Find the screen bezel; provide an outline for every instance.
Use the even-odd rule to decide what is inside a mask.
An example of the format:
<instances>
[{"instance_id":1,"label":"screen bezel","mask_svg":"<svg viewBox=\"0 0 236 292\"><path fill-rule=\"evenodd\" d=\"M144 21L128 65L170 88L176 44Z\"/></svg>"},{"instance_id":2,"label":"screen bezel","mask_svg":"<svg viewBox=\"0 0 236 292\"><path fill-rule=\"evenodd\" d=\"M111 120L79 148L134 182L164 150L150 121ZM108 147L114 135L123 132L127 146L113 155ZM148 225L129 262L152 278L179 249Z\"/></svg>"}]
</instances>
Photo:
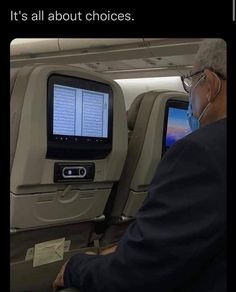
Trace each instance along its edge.
<instances>
[{"instance_id":1,"label":"screen bezel","mask_svg":"<svg viewBox=\"0 0 236 292\"><path fill-rule=\"evenodd\" d=\"M96 81L67 75L56 74L52 74L48 77L47 88L47 154L47 158L76 159L81 159L90 157L97 158L101 158L112 150L112 140L113 118L113 92L110 85ZM105 93L109 94L108 111L108 137L99 137L79 136L63 135L53 134L53 116L54 94L54 85L59 85L83 89Z\"/></svg>"},{"instance_id":2,"label":"screen bezel","mask_svg":"<svg viewBox=\"0 0 236 292\"><path fill-rule=\"evenodd\" d=\"M188 102L186 101L171 99L166 102L165 108L163 132L162 147L162 157L164 154L171 146L170 147L166 147L166 138L167 132L168 118L168 114L169 108L183 109L186 110L188 109Z\"/></svg>"}]
</instances>

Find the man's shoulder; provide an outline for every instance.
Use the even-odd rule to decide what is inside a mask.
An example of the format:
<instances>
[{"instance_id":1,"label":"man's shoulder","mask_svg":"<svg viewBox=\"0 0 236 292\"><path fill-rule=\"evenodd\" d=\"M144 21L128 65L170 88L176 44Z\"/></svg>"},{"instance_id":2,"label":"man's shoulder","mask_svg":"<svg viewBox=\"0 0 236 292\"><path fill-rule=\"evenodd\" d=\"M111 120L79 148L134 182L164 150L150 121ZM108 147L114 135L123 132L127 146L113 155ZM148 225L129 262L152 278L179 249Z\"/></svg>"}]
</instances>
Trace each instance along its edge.
<instances>
[{"instance_id":1,"label":"man's shoulder","mask_svg":"<svg viewBox=\"0 0 236 292\"><path fill-rule=\"evenodd\" d=\"M184 138L181 140L188 142L195 142L199 144L202 144L209 147L222 146L221 144L226 144L226 131L227 119L225 118L212 123L207 125L192 133L188 135Z\"/></svg>"},{"instance_id":2,"label":"man's shoulder","mask_svg":"<svg viewBox=\"0 0 236 292\"><path fill-rule=\"evenodd\" d=\"M164 154L163 160L172 159L177 157L186 160L186 156L189 157L196 158L203 155L207 156L209 154L214 156L214 157L218 156L222 156L222 159L225 159L226 147L226 127L227 119L222 119L217 121L203 127L196 131L195 131L176 142L167 152L165 156Z\"/></svg>"}]
</instances>

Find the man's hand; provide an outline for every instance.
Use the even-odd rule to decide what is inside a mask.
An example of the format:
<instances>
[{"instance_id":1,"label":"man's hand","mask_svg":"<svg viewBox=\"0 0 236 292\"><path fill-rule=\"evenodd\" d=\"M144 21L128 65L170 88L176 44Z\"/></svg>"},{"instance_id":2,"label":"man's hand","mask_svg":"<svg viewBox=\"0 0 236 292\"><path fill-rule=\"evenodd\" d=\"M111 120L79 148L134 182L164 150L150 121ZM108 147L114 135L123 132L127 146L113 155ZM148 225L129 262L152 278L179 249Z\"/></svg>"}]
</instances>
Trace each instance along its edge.
<instances>
[{"instance_id":1,"label":"man's hand","mask_svg":"<svg viewBox=\"0 0 236 292\"><path fill-rule=\"evenodd\" d=\"M59 288L63 287L64 285L64 273L66 265L68 261L66 262L65 262L57 276L53 283L53 292L57 292Z\"/></svg>"},{"instance_id":2,"label":"man's hand","mask_svg":"<svg viewBox=\"0 0 236 292\"><path fill-rule=\"evenodd\" d=\"M53 292L57 292L59 288L63 287L64 285L64 273L66 265L68 261L66 262L65 262L57 276L53 283ZM112 253L116 250L117 246L115 246L117 245L113 246L104 250L99 254L101 255L106 255ZM92 255L96 255L96 253L89 251L84 254Z\"/></svg>"}]
</instances>

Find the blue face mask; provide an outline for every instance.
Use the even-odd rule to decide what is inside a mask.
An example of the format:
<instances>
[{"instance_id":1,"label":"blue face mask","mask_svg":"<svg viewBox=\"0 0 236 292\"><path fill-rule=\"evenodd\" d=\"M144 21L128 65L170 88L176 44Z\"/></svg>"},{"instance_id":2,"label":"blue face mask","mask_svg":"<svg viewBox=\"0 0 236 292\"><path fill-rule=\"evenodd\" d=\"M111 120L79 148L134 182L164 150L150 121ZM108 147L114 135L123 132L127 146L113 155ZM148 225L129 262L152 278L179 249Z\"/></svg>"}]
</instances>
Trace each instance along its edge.
<instances>
[{"instance_id":1,"label":"blue face mask","mask_svg":"<svg viewBox=\"0 0 236 292\"><path fill-rule=\"evenodd\" d=\"M191 102L189 102L187 114L188 122L190 127L192 131L194 131L200 128L200 123L199 119L196 118L193 114L192 110L192 106Z\"/></svg>"},{"instance_id":2,"label":"blue face mask","mask_svg":"<svg viewBox=\"0 0 236 292\"><path fill-rule=\"evenodd\" d=\"M187 116L189 124L190 127L192 131L194 131L200 128L200 122L203 116L207 110L210 105L210 102L208 102L208 103L204 109L203 110L199 117L200 118L196 118L193 114L192 109L192 105L190 101L189 104L187 112Z\"/></svg>"},{"instance_id":3,"label":"blue face mask","mask_svg":"<svg viewBox=\"0 0 236 292\"><path fill-rule=\"evenodd\" d=\"M189 125L192 131L194 131L200 128L200 122L202 118L207 110L211 103L209 99L208 98L208 103L203 110L199 117L197 118L193 115L192 108L192 101L191 103L192 98L191 96L194 90L200 82L202 80L206 77L205 76L204 74L198 81L191 91L191 92L188 109L187 113L187 117L188 119ZM219 83L218 91L216 93L215 97L217 96L221 89L221 82L218 76L213 72L213 73L216 77L218 79Z\"/></svg>"},{"instance_id":4,"label":"blue face mask","mask_svg":"<svg viewBox=\"0 0 236 292\"><path fill-rule=\"evenodd\" d=\"M192 108L192 104L191 102L192 98L191 96L193 92L196 88L200 82L201 81L205 78L205 75L202 75L193 88L192 88L190 97L188 109L187 114L188 122L190 127L192 131L194 131L200 128L200 121L204 113L208 106L207 104L206 108L203 111L199 118L197 118L193 115Z\"/></svg>"}]
</instances>

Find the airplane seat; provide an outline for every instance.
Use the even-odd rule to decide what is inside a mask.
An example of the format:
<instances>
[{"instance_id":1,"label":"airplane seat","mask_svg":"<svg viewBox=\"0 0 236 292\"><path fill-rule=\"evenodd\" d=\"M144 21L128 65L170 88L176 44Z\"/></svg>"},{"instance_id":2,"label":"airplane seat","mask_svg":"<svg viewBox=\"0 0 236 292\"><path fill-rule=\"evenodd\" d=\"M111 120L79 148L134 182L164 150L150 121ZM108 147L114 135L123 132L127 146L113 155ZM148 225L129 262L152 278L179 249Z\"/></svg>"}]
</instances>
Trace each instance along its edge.
<instances>
[{"instance_id":1,"label":"airplane seat","mask_svg":"<svg viewBox=\"0 0 236 292\"><path fill-rule=\"evenodd\" d=\"M142 100L144 95L142 94L141 94L137 96L130 106L130 107L127 111L127 115L128 133L128 143L130 142L133 132L135 124L137 117L137 116L140 106Z\"/></svg>"},{"instance_id":2,"label":"airplane seat","mask_svg":"<svg viewBox=\"0 0 236 292\"><path fill-rule=\"evenodd\" d=\"M24 67L18 70L18 68L10 70L10 168L11 170L14 155L16 147L16 145L18 134L20 124L20 120L21 114L24 98L25 92L27 85L29 75L32 70L32 66L26 66Z\"/></svg>"},{"instance_id":3,"label":"airplane seat","mask_svg":"<svg viewBox=\"0 0 236 292\"><path fill-rule=\"evenodd\" d=\"M18 74L19 69L11 69L10 74L10 99L11 97L12 91L14 87L16 79L16 78Z\"/></svg>"},{"instance_id":4,"label":"airplane seat","mask_svg":"<svg viewBox=\"0 0 236 292\"><path fill-rule=\"evenodd\" d=\"M135 219L135 215L145 199L156 168L162 156L163 152L164 130L167 124L166 117L167 103L172 100L185 103L185 108L187 107L188 95L177 91L158 91L154 90L138 95L133 102L127 113L129 133L129 139L128 152L127 156L120 180L117 186L117 190L110 208L111 223L105 232L101 240L101 246L105 246L112 243L116 243L125 231L129 224Z\"/></svg>"},{"instance_id":5,"label":"airplane seat","mask_svg":"<svg viewBox=\"0 0 236 292\"><path fill-rule=\"evenodd\" d=\"M74 254L91 250L96 251L98 247L90 245L90 238L94 228L94 222L104 219L104 209L114 183L119 180L127 153L128 137L125 104L122 91L118 84L111 80L98 74L74 67L61 65L30 65L15 71L11 76L10 129L10 221L11 291L15 292L24 290L41 291L51 291L51 285L61 265Z\"/></svg>"}]
</instances>

